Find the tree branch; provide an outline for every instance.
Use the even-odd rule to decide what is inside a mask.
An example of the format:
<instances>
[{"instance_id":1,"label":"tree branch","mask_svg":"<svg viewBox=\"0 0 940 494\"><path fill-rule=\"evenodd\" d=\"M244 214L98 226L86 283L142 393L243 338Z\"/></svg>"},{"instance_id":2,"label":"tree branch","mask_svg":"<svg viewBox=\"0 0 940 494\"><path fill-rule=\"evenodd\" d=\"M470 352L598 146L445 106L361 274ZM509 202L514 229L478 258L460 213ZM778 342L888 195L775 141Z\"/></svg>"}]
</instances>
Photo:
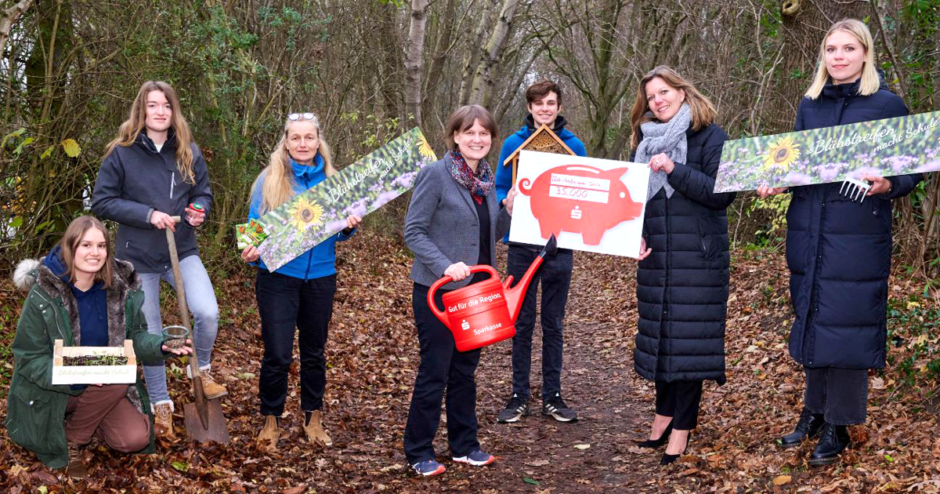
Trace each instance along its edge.
<instances>
[{"instance_id":1,"label":"tree branch","mask_svg":"<svg viewBox=\"0 0 940 494\"><path fill-rule=\"evenodd\" d=\"M30 7L34 0L21 0L20 2L5 10L0 18L0 54L3 53L6 41L11 34L12 26Z\"/></svg>"}]
</instances>

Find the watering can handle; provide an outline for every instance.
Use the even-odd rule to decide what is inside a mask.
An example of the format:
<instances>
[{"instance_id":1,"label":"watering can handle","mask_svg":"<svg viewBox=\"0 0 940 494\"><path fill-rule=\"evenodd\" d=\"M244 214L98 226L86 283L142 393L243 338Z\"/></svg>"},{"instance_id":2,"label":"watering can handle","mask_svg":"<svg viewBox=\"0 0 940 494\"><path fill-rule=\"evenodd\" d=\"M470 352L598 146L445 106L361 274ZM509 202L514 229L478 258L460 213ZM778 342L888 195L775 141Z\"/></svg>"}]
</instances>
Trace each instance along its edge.
<instances>
[{"instance_id":1,"label":"watering can handle","mask_svg":"<svg viewBox=\"0 0 940 494\"><path fill-rule=\"evenodd\" d=\"M438 310L434 300L435 293L442 286L454 280L449 276L446 275L441 278L432 284L428 291L427 300L429 307L434 314L442 323L447 324L447 315L445 312ZM482 272L487 272L494 278L498 278L499 274L491 265L475 265L470 267L471 273Z\"/></svg>"}]
</instances>

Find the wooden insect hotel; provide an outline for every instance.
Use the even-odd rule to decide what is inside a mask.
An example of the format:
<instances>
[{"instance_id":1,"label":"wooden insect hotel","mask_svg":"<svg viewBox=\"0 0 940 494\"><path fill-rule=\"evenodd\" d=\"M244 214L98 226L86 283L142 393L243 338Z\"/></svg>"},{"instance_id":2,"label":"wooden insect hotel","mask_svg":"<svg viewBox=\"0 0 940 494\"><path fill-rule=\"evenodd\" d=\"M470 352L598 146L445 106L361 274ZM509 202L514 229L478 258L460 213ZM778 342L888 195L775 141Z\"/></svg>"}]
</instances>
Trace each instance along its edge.
<instances>
[{"instance_id":1,"label":"wooden insect hotel","mask_svg":"<svg viewBox=\"0 0 940 494\"><path fill-rule=\"evenodd\" d=\"M519 156L522 150L544 152L546 153L576 155L554 132L545 125L542 125L502 163L502 166L512 166L512 182L515 186L517 182L517 176Z\"/></svg>"}]
</instances>

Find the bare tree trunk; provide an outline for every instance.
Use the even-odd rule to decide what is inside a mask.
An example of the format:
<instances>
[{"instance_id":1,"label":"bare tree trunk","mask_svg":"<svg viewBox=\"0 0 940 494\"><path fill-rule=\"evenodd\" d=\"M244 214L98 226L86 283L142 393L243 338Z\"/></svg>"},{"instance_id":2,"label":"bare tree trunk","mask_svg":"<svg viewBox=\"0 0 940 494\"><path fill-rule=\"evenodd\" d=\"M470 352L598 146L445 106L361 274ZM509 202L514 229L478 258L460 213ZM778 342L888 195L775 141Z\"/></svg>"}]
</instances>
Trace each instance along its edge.
<instances>
[{"instance_id":1,"label":"bare tree trunk","mask_svg":"<svg viewBox=\"0 0 940 494\"><path fill-rule=\"evenodd\" d=\"M775 110L772 115L765 117L764 133L783 132L792 130L798 104L803 94L812 83L819 52L819 47L826 32L833 23L847 17L862 18L870 13L868 2L857 0L784 0L781 4L786 51L789 55L785 56L779 71L775 97L767 107Z\"/></svg>"},{"instance_id":2,"label":"bare tree trunk","mask_svg":"<svg viewBox=\"0 0 940 494\"><path fill-rule=\"evenodd\" d=\"M411 15L411 20L404 64L406 81L405 94L406 113L413 117L416 124L420 125L422 121L421 115L422 101L423 52L427 17L428 0L412 0Z\"/></svg>"},{"instance_id":3,"label":"bare tree trunk","mask_svg":"<svg viewBox=\"0 0 940 494\"><path fill-rule=\"evenodd\" d=\"M473 78L468 103L478 103L488 106L491 102L494 84L495 86L494 74L497 68L511 28L514 14L520 0L504 0L497 21L497 25L486 45L482 48L481 59Z\"/></svg>"},{"instance_id":4,"label":"bare tree trunk","mask_svg":"<svg viewBox=\"0 0 940 494\"><path fill-rule=\"evenodd\" d=\"M425 118L433 118L432 115L437 107L438 95L438 88L444 77L446 63L453 54L455 27L457 23L457 0L448 0L441 13L432 19L432 26L435 19L438 26L438 36L430 58L427 80L425 85L422 106L422 112Z\"/></svg>"},{"instance_id":5,"label":"bare tree trunk","mask_svg":"<svg viewBox=\"0 0 940 494\"><path fill-rule=\"evenodd\" d=\"M33 2L33 0L21 0L20 2L5 10L0 18L0 54L3 53L6 41L10 36L13 24L17 21L19 17L27 11Z\"/></svg>"}]
</instances>

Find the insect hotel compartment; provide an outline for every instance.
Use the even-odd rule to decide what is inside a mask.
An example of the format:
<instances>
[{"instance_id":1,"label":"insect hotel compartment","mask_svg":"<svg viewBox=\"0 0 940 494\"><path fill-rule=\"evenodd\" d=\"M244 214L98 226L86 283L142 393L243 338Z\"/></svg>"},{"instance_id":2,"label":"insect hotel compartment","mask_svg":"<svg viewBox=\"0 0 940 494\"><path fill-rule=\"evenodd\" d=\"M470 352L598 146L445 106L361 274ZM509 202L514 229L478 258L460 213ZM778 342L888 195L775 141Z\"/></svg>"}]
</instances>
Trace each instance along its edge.
<instances>
[{"instance_id":1,"label":"insect hotel compartment","mask_svg":"<svg viewBox=\"0 0 940 494\"><path fill-rule=\"evenodd\" d=\"M137 362L132 340L125 340L124 346L117 347L64 346L61 339L55 340L52 379L52 385L89 384L131 384L136 382L137 376Z\"/></svg>"}]
</instances>

